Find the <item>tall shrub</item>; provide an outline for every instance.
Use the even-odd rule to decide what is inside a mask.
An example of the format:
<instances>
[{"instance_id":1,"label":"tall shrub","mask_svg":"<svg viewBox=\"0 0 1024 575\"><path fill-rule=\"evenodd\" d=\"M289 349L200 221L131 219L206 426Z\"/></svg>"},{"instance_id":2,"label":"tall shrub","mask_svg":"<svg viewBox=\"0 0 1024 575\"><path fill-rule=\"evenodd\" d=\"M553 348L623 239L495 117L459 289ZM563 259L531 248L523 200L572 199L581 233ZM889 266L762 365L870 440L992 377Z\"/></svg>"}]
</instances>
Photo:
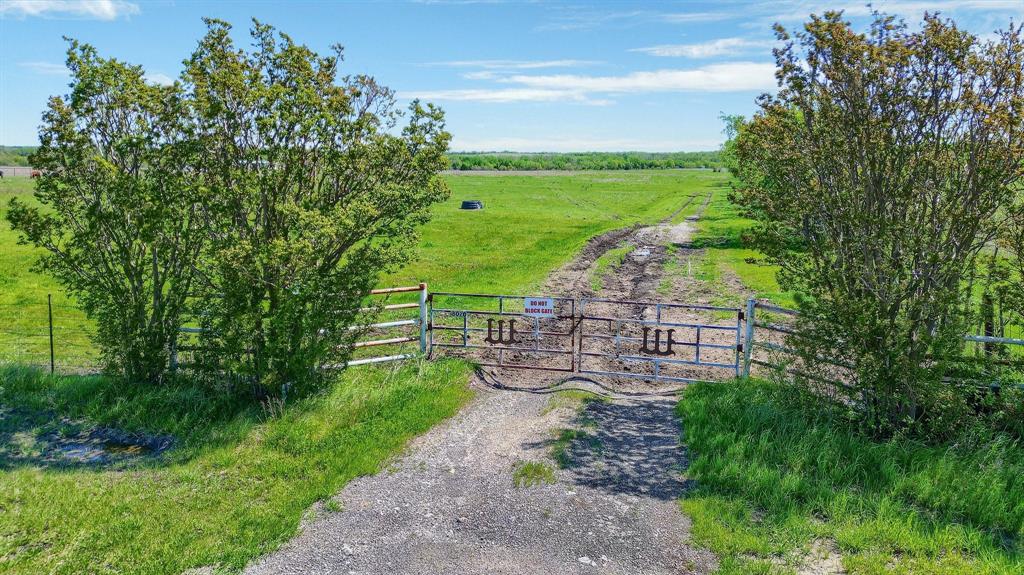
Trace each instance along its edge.
<instances>
[{"instance_id":1,"label":"tall shrub","mask_svg":"<svg viewBox=\"0 0 1024 575\"><path fill-rule=\"evenodd\" d=\"M929 14L919 30L910 31L902 21L877 13L869 30L859 34L834 11L812 19L794 36L777 26L777 35L786 46L776 52L779 93L759 99L760 110L739 135L736 146L743 186L736 197L759 222L752 236L780 269L779 278L784 287L806 295L800 302L805 337L795 341L804 361L826 375L833 369L820 358L832 358L853 368L845 375L852 387L849 398L867 407L867 421L878 431L907 427L927 413L936 430L966 410L967 394L942 383L950 357L958 355L974 306L972 294L978 258L996 239L1022 176L1024 109L1024 53L1020 27L1012 27L986 42L957 28L953 22Z\"/></svg>"},{"instance_id":2,"label":"tall shrub","mask_svg":"<svg viewBox=\"0 0 1024 575\"><path fill-rule=\"evenodd\" d=\"M190 96L197 142L206 152L195 167L210 195L202 210L209 236L201 284L207 345L234 370L245 371L269 386L314 382L321 364L344 361L351 345L349 327L362 299L381 274L408 261L418 226L429 217L428 208L450 194L438 173L448 166L444 154L449 141L440 109L413 102L404 115L396 106L392 92L368 76L340 76L341 48L325 57L256 21L251 31L253 48L248 51L235 47L226 22L207 20L208 32L186 64L183 80Z\"/></svg>"},{"instance_id":3,"label":"tall shrub","mask_svg":"<svg viewBox=\"0 0 1024 575\"><path fill-rule=\"evenodd\" d=\"M326 363L342 363L351 352L352 326L362 300L381 275L410 260L418 226L429 218L429 207L450 194L438 174L448 165L444 155L450 138L440 109L413 101L406 112L397 108L393 93L368 76L340 76L341 48L324 57L264 24L253 23L251 51L235 48L227 22L207 20L208 31L186 63L180 80L169 87L147 83L142 68L98 57L93 47L73 42L67 56L73 85L69 96L51 99L34 164L43 171L36 192L42 209L13 200L8 218L25 240L47 250L39 265L59 279L98 323L97 341L112 368L137 381L159 381L165 376L181 325L190 322L202 325L200 361L215 368L251 376L265 384L314 384Z\"/></svg>"},{"instance_id":4,"label":"tall shrub","mask_svg":"<svg viewBox=\"0 0 1024 575\"><path fill-rule=\"evenodd\" d=\"M99 327L95 339L109 368L134 381L158 382L165 375L205 236L202 221L196 209L198 186L189 168L195 156L188 140L187 112L180 85L162 86L147 83L142 68L99 57L93 47L71 41L67 56L72 88L68 96L51 98L40 131L40 146L30 161L41 172L35 194L42 208L12 199L7 217L24 241L46 250L37 267L53 275L77 300Z\"/></svg>"}]
</instances>

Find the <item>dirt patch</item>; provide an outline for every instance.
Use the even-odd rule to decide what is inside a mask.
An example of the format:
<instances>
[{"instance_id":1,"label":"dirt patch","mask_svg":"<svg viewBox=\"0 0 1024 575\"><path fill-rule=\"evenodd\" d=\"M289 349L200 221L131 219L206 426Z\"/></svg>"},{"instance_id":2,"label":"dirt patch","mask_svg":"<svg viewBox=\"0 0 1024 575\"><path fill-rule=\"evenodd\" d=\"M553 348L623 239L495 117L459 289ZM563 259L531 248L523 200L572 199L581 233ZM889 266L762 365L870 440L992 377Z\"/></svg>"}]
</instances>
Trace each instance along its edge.
<instances>
[{"instance_id":1,"label":"dirt patch","mask_svg":"<svg viewBox=\"0 0 1024 575\"><path fill-rule=\"evenodd\" d=\"M801 559L801 563L797 570L797 575L844 575L846 571L842 564L842 557L835 543L831 540L820 539L813 541L809 553Z\"/></svg>"},{"instance_id":2,"label":"dirt patch","mask_svg":"<svg viewBox=\"0 0 1024 575\"><path fill-rule=\"evenodd\" d=\"M671 223L695 201L702 202L696 213L702 214L711 199L709 195L687 197L677 210L656 225L619 230L598 236L589 242L580 256L551 275L545 286L547 294L584 298L584 315L591 318L612 318L605 322L584 319L581 331L587 330L590 355L580 356L581 372L602 373L598 375L576 374L568 378L563 374L509 369L487 372L504 387L516 389L555 387L582 381L612 395L663 394L679 390L681 380L721 380L736 376L738 315L743 298L738 280L732 274L713 283L697 277L696 269L706 251L692 247L694 223L700 215L692 216L679 223ZM640 354L635 349L644 336L643 325L636 322L615 322L615 318L650 321L660 317L663 322L677 324L671 337L680 344L673 359L701 361L701 365L661 363L658 367L627 357ZM630 251L610 268L599 269L598 262L602 255L624 245ZM654 370L677 380L653 382L638 375L652 375ZM654 302L682 302L693 306L659 306ZM696 350L695 342L701 342L700 357ZM687 274L678 274L679 269L687 269ZM612 373L637 375L608 375Z\"/></svg>"},{"instance_id":3,"label":"dirt patch","mask_svg":"<svg viewBox=\"0 0 1024 575\"><path fill-rule=\"evenodd\" d=\"M632 239L641 227L634 227L610 231L595 237L589 240L576 258L567 264L550 274L544 285L543 292L547 294L559 295L566 294L592 294L589 278L598 259L607 252Z\"/></svg>"},{"instance_id":4,"label":"dirt patch","mask_svg":"<svg viewBox=\"0 0 1024 575\"><path fill-rule=\"evenodd\" d=\"M676 224L670 223L699 196L690 196L671 214L653 226L637 226L610 231L593 238L587 243L576 258L551 274L544 285L545 293L575 297L582 295L596 295L590 284L589 278L598 259L607 252L625 243L637 248L627 258L641 265L626 268L615 274L619 278L617 287L605 288L600 295L604 297L614 297L623 293L633 295L654 294L650 281L644 282L643 278L652 279L660 274L655 268L664 264L666 245L689 245L692 237L692 219ZM706 206L710 193L704 201Z\"/></svg>"},{"instance_id":5,"label":"dirt patch","mask_svg":"<svg viewBox=\"0 0 1024 575\"><path fill-rule=\"evenodd\" d=\"M473 381L479 396L458 415L415 441L405 455L379 474L354 480L330 502L318 505L298 536L283 549L249 567L246 573L305 573L470 574L575 573L652 574L709 573L717 566L712 553L689 545L689 520L680 513L676 500L689 488L683 477L688 455L680 445L680 424L674 412L676 397L671 389L666 397L632 379L622 382L589 380L533 370L485 369ZM688 244L691 223L670 224L678 212L656 226L613 231L592 239L574 261L553 273L547 282L548 294L653 299L672 243ZM590 274L601 255L627 242L635 249L611 271L599 294L591 290ZM565 388L585 389L610 398L603 401L552 401L553 393Z\"/></svg>"}]
</instances>

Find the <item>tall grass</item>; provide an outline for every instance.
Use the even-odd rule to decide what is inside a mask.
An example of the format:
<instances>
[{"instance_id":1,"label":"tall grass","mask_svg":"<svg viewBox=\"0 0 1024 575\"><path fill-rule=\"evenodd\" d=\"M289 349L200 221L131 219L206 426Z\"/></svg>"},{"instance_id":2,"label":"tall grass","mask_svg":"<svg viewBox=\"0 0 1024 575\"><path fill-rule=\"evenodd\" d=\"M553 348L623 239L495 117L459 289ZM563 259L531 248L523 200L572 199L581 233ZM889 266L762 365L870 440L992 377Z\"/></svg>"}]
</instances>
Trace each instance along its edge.
<instances>
[{"instance_id":1,"label":"tall grass","mask_svg":"<svg viewBox=\"0 0 1024 575\"><path fill-rule=\"evenodd\" d=\"M856 573L1024 573L1024 448L1011 438L988 434L964 437L960 442L945 446L930 446L900 437L879 444L859 434L852 424L817 411L809 413L794 399L793 390L753 379L728 385L699 384L688 389L679 405L686 443L695 455L688 472L698 488L681 502L684 511L693 517L696 540L723 556L723 573L755 573L794 565L815 538L835 541L847 569Z\"/></svg>"},{"instance_id":2,"label":"tall grass","mask_svg":"<svg viewBox=\"0 0 1024 575\"><path fill-rule=\"evenodd\" d=\"M182 443L159 461L126 471L20 465L3 469L0 481L0 573L178 573L191 568L213 565L233 571L292 537L304 512L315 502L330 496L353 477L374 473L412 437L454 413L471 395L465 384L468 366L455 360L408 364L397 369L355 369L345 372L326 393L303 399L274 414L248 401L212 396L204 389L181 384L164 387L123 386L105 377L50 376L27 370L8 370L0 374L0 405L86 417L135 431L176 434ZM0 435L10 431L8 418L0 418Z\"/></svg>"}]
</instances>

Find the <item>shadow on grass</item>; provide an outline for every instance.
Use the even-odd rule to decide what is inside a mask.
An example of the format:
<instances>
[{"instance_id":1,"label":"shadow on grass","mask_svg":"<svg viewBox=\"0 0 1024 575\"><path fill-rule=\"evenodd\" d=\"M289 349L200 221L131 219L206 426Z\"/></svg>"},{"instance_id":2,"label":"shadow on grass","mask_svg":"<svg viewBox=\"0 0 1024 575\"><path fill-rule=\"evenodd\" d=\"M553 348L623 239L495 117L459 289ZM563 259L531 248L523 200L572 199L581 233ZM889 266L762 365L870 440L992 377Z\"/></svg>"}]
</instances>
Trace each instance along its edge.
<instances>
[{"instance_id":1,"label":"shadow on grass","mask_svg":"<svg viewBox=\"0 0 1024 575\"><path fill-rule=\"evenodd\" d=\"M142 465L149 466L176 463L193 458L203 451L239 441L255 425L266 418L266 411L250 394L239 389L217 389L182 378L160 386L128 384L117 378L94 375L51 375L35 368L6 367L0 370L0 469L23 467L76 470L85 469L110 470Z\"/></svg>"}]
</instances>

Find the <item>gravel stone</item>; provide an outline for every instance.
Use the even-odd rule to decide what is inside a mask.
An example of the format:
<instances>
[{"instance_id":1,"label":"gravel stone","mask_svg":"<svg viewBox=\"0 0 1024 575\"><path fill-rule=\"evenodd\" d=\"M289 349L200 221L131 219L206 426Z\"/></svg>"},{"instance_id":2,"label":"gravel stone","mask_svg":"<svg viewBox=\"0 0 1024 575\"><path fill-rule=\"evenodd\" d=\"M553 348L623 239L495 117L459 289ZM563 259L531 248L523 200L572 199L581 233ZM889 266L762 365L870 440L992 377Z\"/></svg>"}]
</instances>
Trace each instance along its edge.
<instances>
[{"instance_id":1,"label":"gravel stone","mask_svg":"<svg viewBox=\"0 0 1024 575\"><path fill-rule=\"evenodd\" d=\"M445 575L553 573L666 574L711 572L716 560L709 552L688 546L689 522L676 503L686 487L678 472L685 464L685 452L678 446L679 428L671 400L657 398L616 400L608 403L591 402L578 414L567 408L546 410L548 395L492 389L477 380L478 396L461 413L414 441L407 454L391 466L392 472L355 479L338 495L343 511L316 517L291 543L247 568L249 574L331 574L340 573ZM552 461L549 455L556 430L582 425L602 443L598 453L590 440L570 446L571 466L556 471L557 483L514 488L511 474L517 461Z\"/></svg>"},{"instance_id":2,"label":"gravel stone","mask_svg":"<svg viewBox=\"0 0 1024 575\"><path fill-rule=\"evenodd\" d=\"M479 394L460 413L421 436L386 472L353 480L336 497L343 511L315 516L289 544L249 566L247 574L385 574L389 575L650 574L710 573L718 566L714 554L689 544L689 520L679 511L678 500L689 487L682 477L688 460L680 442L680 424L674 413L676 393L646 388L632 380L619 390L591 381L557 382L539 372L527 370L481 371L473 383ZM601 254L627 240L634 245L650 245L648 256L629 260L615 271L602 295L634 299L656 293L666 243L689 244L690 223L670 224L678 212L657 226L617 230L592 239L575 260L553 274L546 285L548 293L580 294L589 289L588 274ZM520 489L513 485L513 468L522 461L544 461L555 470L555 481ZM569 388L594 390L612 401L586 403L581 409L549 408L550 392ZM557 434L568 427L580 431L566 449L568 466L559 470L550 456ZM682 205L680 211L699 198L695 196Z\"/></svg>"}]
</instances>

